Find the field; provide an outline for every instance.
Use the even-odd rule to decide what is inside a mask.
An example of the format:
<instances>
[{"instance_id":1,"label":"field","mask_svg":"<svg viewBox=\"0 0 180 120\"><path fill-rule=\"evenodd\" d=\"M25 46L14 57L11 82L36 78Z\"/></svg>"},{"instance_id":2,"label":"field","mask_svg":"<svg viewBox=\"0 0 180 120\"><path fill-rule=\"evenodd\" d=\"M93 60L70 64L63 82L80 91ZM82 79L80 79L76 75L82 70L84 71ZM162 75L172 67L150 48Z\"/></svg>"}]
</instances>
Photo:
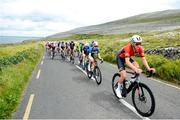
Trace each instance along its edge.
<instances>
[{"instance_id":1,"label":"field","mask_svg":"<svg viewBox=\"0 0 180 120\"><path fill-rule=\"evenodd\" d=\"M23 92L27 85L30 76L36 65L39 61L43 53L43 48L42 44L38 44L37 42L30 42L26 43L11 45L0 45L0 118L3 119L7 118L11 118L12 113L15 112L20 101L21 96Z\"/></svg>"}]
</instances>

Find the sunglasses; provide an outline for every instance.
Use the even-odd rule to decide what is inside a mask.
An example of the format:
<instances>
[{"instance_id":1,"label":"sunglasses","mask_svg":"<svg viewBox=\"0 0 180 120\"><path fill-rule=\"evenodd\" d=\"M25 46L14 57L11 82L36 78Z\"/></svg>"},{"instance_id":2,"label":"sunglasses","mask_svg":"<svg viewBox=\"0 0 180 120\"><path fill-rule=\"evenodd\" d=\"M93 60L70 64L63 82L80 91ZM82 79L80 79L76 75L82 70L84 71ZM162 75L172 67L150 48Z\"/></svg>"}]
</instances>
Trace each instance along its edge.
<instances>
[{"instance_id":1,"label":"sunglasses","mask_svg":"<svg viewBox=\"0 0 180 120\"><path fill-rule=\"evenodd\" d=\"M93 47L97 47L99 46L95 46Z\"/></svg>"},{"instance_id":2,"label":"sunglasses","mask_svg":"<svg viewBox=\"0 0 180 120\"><path fill-rule=\"evenodd\" d=\"M139 43L135 43L135 45L141 45L140 41Z\"/></svg>"}]
</instances>

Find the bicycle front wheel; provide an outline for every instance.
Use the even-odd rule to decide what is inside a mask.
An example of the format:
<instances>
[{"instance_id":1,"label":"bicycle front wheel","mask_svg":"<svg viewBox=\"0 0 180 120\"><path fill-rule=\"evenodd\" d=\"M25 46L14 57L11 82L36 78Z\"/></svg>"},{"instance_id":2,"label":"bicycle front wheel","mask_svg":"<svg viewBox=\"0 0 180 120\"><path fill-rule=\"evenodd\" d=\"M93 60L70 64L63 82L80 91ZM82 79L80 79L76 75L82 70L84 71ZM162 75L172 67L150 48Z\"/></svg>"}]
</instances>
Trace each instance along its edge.
<instances>
[{"instance_id":1,"label":"bicycle front wheel","mask_svg":"<svg viewBox=\"0 0 180 120\"><path fill-rule=\"evenodd\" d=\"M88 67L90 63L86 63L85 66L87 75L90 80L92 76L92 71L89 70Z\"/></svg>"},{"instance_id":2,"label":"bicycle front wheel","mask_svg":"<svg viewBox=\"0 0 180 120\"><path fill-rule=\"evenodd\" d=\"M136 84L132 91L132 98L133 104L135 108L139 114L145 117L149 117L150 116L154 113L155 107L155 100L153 94L147 85L146 85L142 83L137 83L139 84Z\"/></svg>"},{"instance_id":3,"label":"bicycle front wheel","mask_svg":"<svg viewBox=\"0 0 180 120\"><path fill-rule=\"evenodd\" d=\"M94 69L94 77L96 81L97 84L100 85L102 81L102 75L100 70L99 67L96 66Z\"/></svg>"}]
</instances>

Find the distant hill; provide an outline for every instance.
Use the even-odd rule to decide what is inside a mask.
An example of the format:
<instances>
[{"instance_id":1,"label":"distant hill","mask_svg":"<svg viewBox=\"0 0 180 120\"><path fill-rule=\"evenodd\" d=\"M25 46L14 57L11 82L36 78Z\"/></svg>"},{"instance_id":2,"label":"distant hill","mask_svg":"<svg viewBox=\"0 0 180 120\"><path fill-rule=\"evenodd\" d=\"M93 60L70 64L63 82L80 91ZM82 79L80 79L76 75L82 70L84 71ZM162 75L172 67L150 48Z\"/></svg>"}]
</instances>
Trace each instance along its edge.
<instances>
[{"instance_id":1,"label":"distant hill","mask_svg":"<svg viewBox=\"0 0 180 120\"><path fill-rule=\"evenodd\" d=\"M180 28L180 9L175 9L177 10L168 10L155 12L142 14L134 16L119 20L109 22L97 25L82 27L78 28L65 32L58 33L47 37L64 37L69 36L73 34L117 34L128 33L137 32L154 31L158 31L171 30Z\"/></svg>"}]
</instances>

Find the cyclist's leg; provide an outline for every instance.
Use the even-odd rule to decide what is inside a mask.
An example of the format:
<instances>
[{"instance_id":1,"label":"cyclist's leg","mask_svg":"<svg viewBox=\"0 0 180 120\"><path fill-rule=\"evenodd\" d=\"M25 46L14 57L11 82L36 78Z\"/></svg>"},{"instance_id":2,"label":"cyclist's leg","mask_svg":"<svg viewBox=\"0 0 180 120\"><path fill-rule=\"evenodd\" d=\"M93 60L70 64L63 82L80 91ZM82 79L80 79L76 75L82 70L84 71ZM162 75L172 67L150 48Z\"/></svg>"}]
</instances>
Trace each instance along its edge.
<instances>
[{"instance_id":1,"label":"cyclist's leg","mask_svg":"<svg viewBox=\"0 0 180 120\"><path fill-rule=\"evenodd\" d=\"M121 85L126 78L126 74L125 65L125 59L124 59L117 57L117 64L120 76L119 80L118 81L119 85L120 83Z\"/></svg>"},{"instance_id":2,"label":"cyclist's leg","mask_svg":"<svg viewBox=\"0 0 180 120\"><path fill-rule=\"evenodd\" d=\"M119 71L120 76L118 82L118 86L116 90L116 93L119 98L122 98L122 94L121 96L123 88L123 82L126 78L125 62L125 59L119 58L117 55L117 64Z\"/></svg>"},{"instance_id":3,"label":"cyclist's leg","mask_svg":"<svg viewBox=\"0 0 180 120\"><path fill-rule=\"evenodd\" d=\"M89 67L92 67L93 70L95 66L94 63L94 59L95 61L94 56L90 55L89 54L88 59L89 59L92 66Z\"/></svg>"}]
</instances>

